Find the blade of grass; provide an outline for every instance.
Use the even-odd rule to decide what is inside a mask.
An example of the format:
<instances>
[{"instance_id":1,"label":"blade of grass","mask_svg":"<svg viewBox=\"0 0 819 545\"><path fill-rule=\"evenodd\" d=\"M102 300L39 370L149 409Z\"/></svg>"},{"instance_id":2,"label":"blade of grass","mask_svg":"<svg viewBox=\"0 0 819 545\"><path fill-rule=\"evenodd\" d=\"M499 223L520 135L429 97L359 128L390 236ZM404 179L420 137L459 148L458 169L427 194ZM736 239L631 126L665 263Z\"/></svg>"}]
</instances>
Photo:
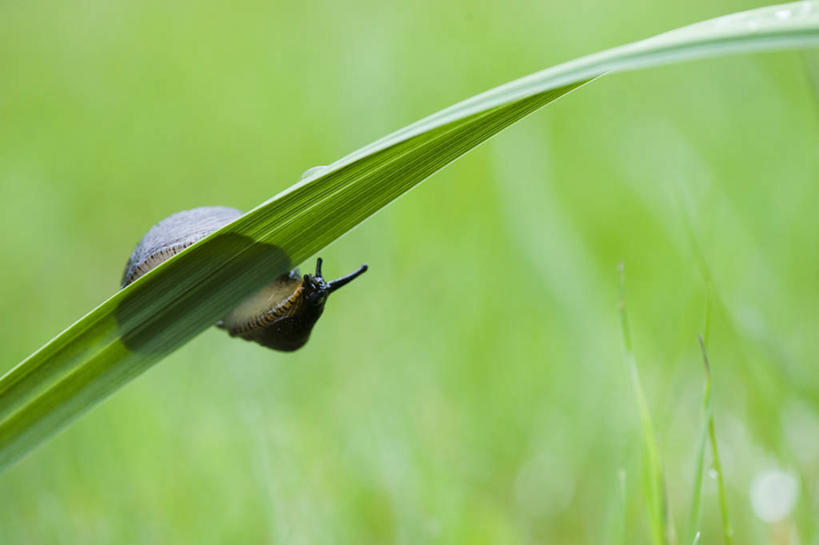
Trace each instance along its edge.
<instances>
[{"instance_id":1,"label":"blade of grass","mask_svg":"<svg viewBox=\"0 0 819 545\"><path fill-rule=\"evenodd\" d=\"M708 440L708 424L711 418L711 389L710 370L706 364L706 379L704 393L704 418L701 436L698 445L694 476L694 486L689 514L687 543L697 544L701 537L699 529L701 518L701 501L705 451ZM686 221L686 225L695 254L699 257L706 281L706 302L704 325L704 336L698 336L700 343L703 347L707 346L710 333L712 306L712 285L709 271L702 253L696 243L690 223Z\"/></svg>"},{"instance_id":2,"label":"blade of grass","mask_svg":"<svg viewBox=\"0 0 819 545\"><path fill-rule=\"evenodd\" d=\"M170 259L86 315L0 379L0 468L4 467L226 314L236 303L262 287L271 278L291 268L336 239L441 168L511 124L602 74L725 54L819 45L819 1L811 1L758 9L708 21L571 61L514 81L458 103L379 140L310 175L221 230Z\"/></svg>"},{"instance_id":3,"label":"blade of grass","mask_svg":"<svg viewBox=\"0 0 819 545\"><path fill-rule=\"evenodd\" d=\"M706 343L700 335L699 340L706 373L706 381L707 387L706 391L708 395L707 428L711 449L713 469L716 473L717 479L718 494L724 541L726 545L731 545L733 542L733 530L728 513L727 502L723 472L719 456L718 449L713 412L710 403L710 387L711 377L710 364L707 352Z\"/></svg>"},{"instance_id":4,"label":"blade of grass","mask_svg":"<svg viewBox=\"0 0 819 545\"><path fill-rule=\"evenodd\" d=\"M252 292L311 255L438 169L506 126L580 85L576 84L567 88L550 90L502 108L495 108L429 132L413 141L401 143L380 154L366 157L354 164L352 174L345 167L328 176L331 192L321 185L300 185L300 191L287 193L270 204L281 204L286 210L273 209L278 219L258 225L244 223L255 218L252 212L158 267L104 303L113 307L96 322L89 323L90 330L77 332L100 348L96 354L82 353L81 366L75 366L72 355L55 360L65 366L57 383L42 385L39 373L56 375L54 353L61 354L60 336L0 381L8 389L0 395L0 414L7 410L9 415L0 425L0 467L32 447L47 431L61 428L84 409L105 397L167 353L208 326L230 310L235 301ZM351 185L345 180L366 181L376 176L389 183ZM132 299L128 299L132 286L143 289ZM21 410L10 412L14 402L23 403ZM317 189L327 193L324 198L312 196ZM305 237L304 233L317 233L313 238ZM336 213L340 206L344 214Z\"/></svg>"},{"instance_id":5,"label":"blade of grass","mask_svg":"<svg viewBox=\"0 0 819 545\"><path fill-rule=\"evenodd\" d=\"M711 394L711 379L710 366L707 355L707 348L709 344L714 298L715 298L711 273L704 253L698 241L688 214L683 211L681 215L690 246L704 280L706 288L704 327L704 334L698 337L702 353L706 377L704 396L704 420L695 463L694 486L689 514L687 543L697 544L702 537L699 528L701 520L701 498L706 444L711 443L715 471L717 472L721 514L725 543L731 545L733 533L727 513L727 503L721 469L717 449Z\"/></svg>"},{"instance_id":6,"label":"blade of grass","mask_svg":"<svg viewBox=\"0 0 819 545\"><path fill-rule=\"evenodd\" d=\"M618 307L624 344L624 358L638 408L640 416L642 432L642 444L646 462L644 466L644 487L648 503L653 542L658 545L667 544L673 542L669 511L666 493L665 482L649 407L642 386L632 347L632 342L625 301L625 275L624 264L618 264L619 285L619 296Z\"/></svg>"},{"instance_id":7,"label":"blade of grass","mask_svg":"<svg viewBox=\"0 0 819 545\"><path fill-rule=\"evenodd\" d=\"M696 545L702 536L700 532L702 487L704 471L704 458L706 446L708 442L709 426L711 419L712 406L711 405L711 386L710 371L706 358L705 371L706 376L704 394L704 420L696 458L694 478L694 488L692 492L692 498L688 526L688 537L687 542ZM698 336L704 354L704 343L703 338Z\"/></svg>"}]
</instances>

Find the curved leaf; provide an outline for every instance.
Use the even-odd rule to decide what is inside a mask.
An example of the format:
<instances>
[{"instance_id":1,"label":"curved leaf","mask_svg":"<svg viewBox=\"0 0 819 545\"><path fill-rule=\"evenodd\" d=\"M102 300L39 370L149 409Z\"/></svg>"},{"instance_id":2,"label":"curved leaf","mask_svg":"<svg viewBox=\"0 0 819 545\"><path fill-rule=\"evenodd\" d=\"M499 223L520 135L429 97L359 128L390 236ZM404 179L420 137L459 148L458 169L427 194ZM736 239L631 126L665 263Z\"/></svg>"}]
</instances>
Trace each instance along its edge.
<instances>
[{"instance_id":1,"label":"curved leaf","mask_svg":"<svg viewBox=\"0 0 819 545\"><path fill-rule=\"evenodd\" d=\"M170 259L94 309L0 379L0 467L4 467L226 314L236 303L336 239L441 168L511 124L602 74L719 55L819 45L819 1L808 1L748 11L707 21L555 66L482 93L403 128L321 169L311 170L303 180L264 203L221 230Z\"/></svg>"}]
</instances>

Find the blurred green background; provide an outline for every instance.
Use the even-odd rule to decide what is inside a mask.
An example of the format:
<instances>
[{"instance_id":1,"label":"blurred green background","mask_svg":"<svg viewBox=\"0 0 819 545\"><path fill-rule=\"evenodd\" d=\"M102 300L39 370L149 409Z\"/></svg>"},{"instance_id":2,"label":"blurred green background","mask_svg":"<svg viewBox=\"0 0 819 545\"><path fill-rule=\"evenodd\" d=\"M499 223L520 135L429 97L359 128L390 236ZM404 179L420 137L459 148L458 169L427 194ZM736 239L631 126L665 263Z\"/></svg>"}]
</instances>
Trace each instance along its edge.
<instances>
[{"instance_id":1,"label":"blurred green background","mask_svg":"<svg viewBox=\"0 0 819 545\"><path fill-rule=\"evenodd\" d=\"M640 431L636 403L622 360L622 340L616 311L618 262L625 262L635 353L654 418L675 522L683 537L701 425L704 374L695 335L703 331L706 300L704 262L713 276L715 298L711 342L716 422L737 543L819 543L819 109L810 70L816 55L791 52L711 60L604 78L544 109L448 168L323 252L329 277L368 262L370 273L332 299L307 348L293 354L274 353L210 329L0 476L0 544L20 543L566 543L648 542L648 521L640 481ZM710 17L763 5L759 2L699 0L683 3L587 0L564 2L421 1L392 6L379 2L35 2L0 2L0 314L0 372L4 372L116 290L127 256L141 235L158 220L181 209L217 204L249 209L296 181L303 170L329 162L418 118L491 86L571 58ZM761 520L752 490L776 468L796 485L789 498L762 493L786 512L775 523ZM705 478L702 543L722 543L714 480Z\"/></svg>"}]
</instances>

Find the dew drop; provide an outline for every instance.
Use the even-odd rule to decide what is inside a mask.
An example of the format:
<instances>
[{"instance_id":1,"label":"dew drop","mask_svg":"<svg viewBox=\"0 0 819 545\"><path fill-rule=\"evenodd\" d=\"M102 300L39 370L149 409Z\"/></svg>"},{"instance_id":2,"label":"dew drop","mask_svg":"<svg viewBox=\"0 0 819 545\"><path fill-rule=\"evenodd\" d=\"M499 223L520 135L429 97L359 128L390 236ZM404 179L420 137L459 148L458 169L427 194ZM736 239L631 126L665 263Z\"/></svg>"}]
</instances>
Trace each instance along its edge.
<instances>
[{"instance_id":1,"label":"dew drop","mask_svg":"<svg viewBox=\"0 0 819 545\"><path fill-rule=\"evenodd\" d=\"M316 175L327 168L325 165L317 165L307 170L301 175L300 180L302 180L311 176Z\"/></svg>"}]
</instances>

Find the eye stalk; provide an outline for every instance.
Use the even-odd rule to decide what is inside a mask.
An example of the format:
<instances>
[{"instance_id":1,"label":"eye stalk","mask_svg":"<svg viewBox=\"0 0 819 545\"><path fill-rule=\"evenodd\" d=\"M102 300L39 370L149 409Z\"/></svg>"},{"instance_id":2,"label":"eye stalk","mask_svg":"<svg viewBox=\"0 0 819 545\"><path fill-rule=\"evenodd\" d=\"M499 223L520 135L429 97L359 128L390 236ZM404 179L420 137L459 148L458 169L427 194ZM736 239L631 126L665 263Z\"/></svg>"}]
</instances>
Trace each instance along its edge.
<instances>
[{"instance_id":1,"label":"eye stalk","mask_svg":"<svg viewBox=\"0 0 819 545\"><path fill-rule=\"evenodd\" d=\"M328 293L332 293L350 282L368 270L368 266L364 263L359 269L349 274L332 281L327 284L329 289ZM317 261L316 275L321 277L321 267L322 261L320 257Z\"/></svg>"},{"instance_id":2,"label":"eye stalk","mask_svg":"<svg viewBox=\"0 0 819 545\"><path fill-rule=\"evenodd\" d=\"M322 258L317 258L315 275L305 274L303 277L303 288L306 299L310 302L316 304L323 304L329 294L339 289L367 271L368 267L365 263L357 270L349 274L329 282L326 282L322 274L322 266L323 262Z\"/></svg>"}]
</instances>

